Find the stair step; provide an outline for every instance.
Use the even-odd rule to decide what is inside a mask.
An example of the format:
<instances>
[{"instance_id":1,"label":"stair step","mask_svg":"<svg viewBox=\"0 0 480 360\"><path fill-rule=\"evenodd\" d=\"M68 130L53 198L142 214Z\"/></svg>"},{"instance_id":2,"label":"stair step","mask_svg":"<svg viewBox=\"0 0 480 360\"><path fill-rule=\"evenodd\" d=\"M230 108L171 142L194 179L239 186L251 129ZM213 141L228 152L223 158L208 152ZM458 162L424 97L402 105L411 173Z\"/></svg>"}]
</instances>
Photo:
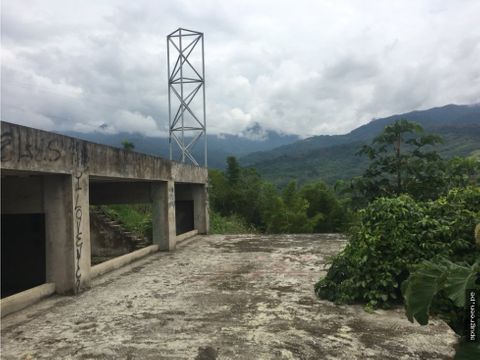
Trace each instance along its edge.
<instances>
[{"instance_id":1,"label":"stair step","mask_svg":"<svg viewBox=\"0 0 480 360\"><path fill-rule=\"evenodd\" d=\"M140 236L136 234L131 231L128 231L123 228L124 225L120 222L111 218L108 214L106 214L101 210L94 210L93 213L95 213L98 219L102 221L106 225L117 232L117 236L121 236L130 242L132 248L136 249L140 249L148 246L153 243L146 237ZM108 233L108 231L100 231L101 235Z\"/></svg>"}]
</instances>

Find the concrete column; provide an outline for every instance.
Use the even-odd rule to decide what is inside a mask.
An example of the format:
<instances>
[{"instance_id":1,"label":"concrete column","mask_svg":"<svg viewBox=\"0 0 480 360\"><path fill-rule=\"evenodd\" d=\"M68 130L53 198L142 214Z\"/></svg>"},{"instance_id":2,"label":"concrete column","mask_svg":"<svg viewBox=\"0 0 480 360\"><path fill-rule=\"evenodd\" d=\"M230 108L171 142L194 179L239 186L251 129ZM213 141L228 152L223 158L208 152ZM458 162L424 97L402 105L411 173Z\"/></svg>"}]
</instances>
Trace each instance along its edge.
<instances>
[{"instance_id":1,"label":"concrete column","mask_svg":"<svg viewBox=\"0 0 480 360\"><path fill-rule=\"evenodd\" d=\"M47 282L55 283L57 293L63 293L72 292L77 293L89 285L91 260L90 251L89 199L88 190L88 175L79 172L72 175L60 175L44 176L44 202L46 237L46 270Z\"/></svg>"},{"instance_id":2,"label":"concrete column","mask_svg":"<svg viewBox=\"0 0 480 360\"><path fill-rule=\"evenodd\" d=\"M73 175L72 192L73 190L73 201L74 243L75 249L74 253L75 271L75 283L74 292L77 293L83 288L89 286L90 282L91 258L90 226L89 213L89 181L88 174L77 170Z\"/></svg>"},{"instance_id":3,"label":"concrete column","mask_svg":"<svg viewBox=\"0 0 480 360\"><path fill-rule=\"evenodd\" d=\"M44 204L45 220L46 242L46 276L47 282L55 283L56 291L60 293L64 293L73 289L74 285L74 259L73 222L72 199L72 177L67 175L53 175L44 177Z\"/></svg>"},{"instance_id":4,"label":"concrete column","mask_svg":"<svg viewBox=\"0 0 480 360\"><path fill-rule=\"evenodd\" d=\"M208 194L206 185L201 185L194 184L192 187L192 193L194 204L194 228L201 234L207 234L209 230L209 224L208 201Z\"/></svg>"},{"instance_id":5,"label":"concrete column","mask_svg":"<svg viewBox=\"0 0 480 360\"><path fill-rule=\"evenodd\" d=\"M151 191L152 205L152 217L153 239L153 244L159 245L159 250L169 251L174 250L176 245L176 233L175 210L175 189L173 180L166 182L156 182L152 183Z\"/></svg>"}]
</instances>

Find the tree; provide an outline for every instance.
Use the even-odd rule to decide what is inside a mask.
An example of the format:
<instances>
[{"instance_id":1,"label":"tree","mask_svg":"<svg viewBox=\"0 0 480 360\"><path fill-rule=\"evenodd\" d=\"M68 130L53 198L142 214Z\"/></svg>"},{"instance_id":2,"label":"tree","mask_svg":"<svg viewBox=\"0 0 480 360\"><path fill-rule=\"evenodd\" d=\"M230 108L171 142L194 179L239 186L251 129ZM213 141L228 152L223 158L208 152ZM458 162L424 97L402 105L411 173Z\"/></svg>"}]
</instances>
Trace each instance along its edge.
<instances>
[{"instance_id":1,"label":"tree","mask_svg":"<svg viewBox=\"0 0 480 360\"><path fill-rule=\"evenodd\" d=\"M126 139L121 142L123 149L128 151L132 151L135 147L134 143Z\"/></svg>"},{"instance_id":2,"label":"tree","mask_svg":"<svg viewBox=\"0 0 480 360\"><path fill-rule=\"evenodd\" d=\"M261 222L260 228L268 233L312 233L321 215L317 214L312 217L308 216L307 211L309 204L301 195L297 188L296 182L292 180L280 194L273 184L268 182L262 182L259 190L255 197L258 205L256 209L260 216Z\"/></svg>"},{"instance_id":3,"label":"tree","mask_svg":"<svg viewBox=\"0 0 480 360\"><path fill-rule=\"evenodd\" d=\"M229 190L228 183L224 174L222 171L214 169L208 169L209 177L209 198L210 206L213 210L218 212L222 215L226 216L228 212L227 209L228 205L227 201L227 194Z\"/></svg>"},{"instance_id":4,"label":"tree","mask_svg":"<svg viewBox=\"0 0 480 360\"><path fill-rule=\"evenodd\" d=\"M438 197L439 190L443 190L445 163L437 152L432 150L433 146L442 142L442 138L432 134L425 134L422 127L418 124L402 119L386 127L382 133L375 137L370 145L364 145L357 154L367 156L371 161L369 166L361 178L355 179L353 184L368 201L381 196L396 196L406 193L418 199L429 199Z\"/></svg>"},{"instance_id":5,"label":"tree","mask_svg":"<svg viewBox=\"0 0 480 360\"><path fill-rule=\"evenodd\" d=\"M262 181L255 169L247 168L242 168L235 157L232 156L227 158L227 167L225 172L214 171L210 171L210 180L212 204L215 210L224 216L228 216L236 214L241 216L247 223L256 226L262 225L259 210L259 195L261 191Z\"/></svg>"},{"instance_id":6,"label":"tree","mask_svg":"<svg viewBox=\"0 0 480 360\"><path fill-rule=\"evenodd\" d=\"M309 218L317 217L318 220L314 228L314 232L318 232L322 233L329 232L337 232L345 230L345 228L349 221L350 215L349 211L338 199L332 189L331 189L324 183L319 181L304 185L300 190L301 197L307 201L309 205L307 210L307 214Z\"/></svg>"},{"instance_id":7,"label":"tree","mask_svg":"<svg viewBox=\"0 0 480 360\"><path fill-rule=\"evenodd\" d=\"M445 183L447 191L453 188L458 187L462 188L470 185L473 186L480 186L480 160L473 157L462 158L460 157L455 157L450 159L446 165L445 178Z\"/></svg>"},{"instance_id":8,"label":"tree","mask_svg":"<svg viewBox=\"0 0 480 360\"><path fill-rule=\"evenodd\" d=\"M227 157L227 167L225 175L230 185L234 185L239 182L241 169L236 157L232 156L228 156L230 157Z\"/></svg>"}]
</instances>

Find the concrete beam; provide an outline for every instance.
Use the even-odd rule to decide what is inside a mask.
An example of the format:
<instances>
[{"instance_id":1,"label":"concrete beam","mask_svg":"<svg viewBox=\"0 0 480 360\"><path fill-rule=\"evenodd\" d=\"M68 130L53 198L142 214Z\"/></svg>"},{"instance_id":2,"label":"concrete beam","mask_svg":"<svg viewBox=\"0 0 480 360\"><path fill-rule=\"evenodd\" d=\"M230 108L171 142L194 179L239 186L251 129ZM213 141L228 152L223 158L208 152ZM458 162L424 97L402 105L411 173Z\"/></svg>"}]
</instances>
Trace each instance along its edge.
<instances>
[{"instance_id":1,"label":"concrete beam","mask_svg":"<svg viewBox=\"0 0 480 360\"><path fill-rule=\"evenodd\" d=\"M6 176L2 178L1 195L1 214L26 214L43 213L43 182L41 176Z\"/></svg>"},{"instance_id":2,"label":"concrete beam","mask_svg":"<svg viewBox=\"0 0 480 360\"><path fill-rule=\"evenodd\" d=\"M91 268L91 277L92 279L106 273L117 269L153 253L159 250L159 245L152 245L132 252L115 258L96 265Z\"/></svg>"},{"instance_id":3,"label":"concrete beam","mask_svg":"<svg viewBox=\"0 0 480 360\"><path fill-rule=\"evenodd\" d=\"M198 229L197 231L196 229L179 235L177 235L176 239L176 243L177 245L182 242L197 235L198 235Z\"/></svg>"},{"instance_id":4,"label":"concrete beam","mask_svg":"<svg viewBox=\"0 0 480 360\"><path fill-rule=\"evenodd\" d=\"M51 283L46 283L10 296L5 298L1 300L0 304L1 312L1 317L7 316L7 315L25 308L51 295L55 292L55 284Z\"/></svg>"},{"instance_id":5,"label":"concrete beam","mask_svg":"<svg viewBox=\"0 0 480 360\"><path fill-rule=\"evenodd\" d=\"M88 142L79 139L1 121L1 163L2 169L14 171L27 171L43 173L71 174L73 169L80 167L93 176L115 179L128 179L162 181L170 180L188 183L205 183L208 178L208 169L174 162L159 157Z\"/></svg>"},{"instance_id":6,"label":"concrete beam","mask_svg":"<svg viewBox=\"0 0 480 360\"><path fill-rule=\"evenodd\" d=\"M186 164L176 162L172 162L171 169L171 179L177 183L181 183L204 184L208 181L208 169L202 167Z\"/></svg>"},{"instance_id":7,"label":"concrete beam","mask_svg":"<svg viewBox=\"0 0 480 360\"><path fill-rule=\"evenodd\" d=\"M90 205L123 204L150 203L151 199L151 182L90 182Z\"/></svg>"}]
</instances>

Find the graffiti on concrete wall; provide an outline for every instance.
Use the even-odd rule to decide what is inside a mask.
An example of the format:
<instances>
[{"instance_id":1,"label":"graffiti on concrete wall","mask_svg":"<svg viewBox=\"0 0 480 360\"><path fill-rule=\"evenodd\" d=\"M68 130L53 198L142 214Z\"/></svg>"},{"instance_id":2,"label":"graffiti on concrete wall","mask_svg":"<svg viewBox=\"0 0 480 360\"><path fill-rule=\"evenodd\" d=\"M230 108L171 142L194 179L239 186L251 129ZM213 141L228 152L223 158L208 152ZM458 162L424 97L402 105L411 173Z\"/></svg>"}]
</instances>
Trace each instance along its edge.
<instances>
[{"instance_id":1,"label":"graffiti on concrete wall","mask_svg":"<svg viewBox=\"0 0 480 360\"><path fill-rule=\"evenodd\" d=\"M74 195L75 199L74 208L75 248L76 269L75 270L75 285L77 293L80 289L81 281L82 276L81 271L80 261L82 256L83 240L82 226L83 212L82 207L80 201L82 194L81 180L84 172L80 172L74 173L75 182L74 189Z\"/></svg>"},{"instance_id":2,"label":"graffiti on concrete wall","mask_svg":"<svg viewBox=\"0 0 480 360\"><path fill-rule=\"evenodd\" d=\"M62 151L56 139L47 140L37 135L33 140L29 137L23 138L19 133L16 137L13 131L6 131L1 134L1 162L11 162L15 161L19 162L23 160L30 161L43 161L56 162L62 157Z\"/></svg>"},{"instance_id":3,"label":"graffiti on concrete wall","mask_svg":"<svg viewBox=\"0 0 480 360\"><path fill-rule=\"evenodd\" d=\"M170 208L174 208L175 206L175 190L174 186L168 186L168 184L167 183L168 191L168 205Z\"/></svg>"}]
</instances>

